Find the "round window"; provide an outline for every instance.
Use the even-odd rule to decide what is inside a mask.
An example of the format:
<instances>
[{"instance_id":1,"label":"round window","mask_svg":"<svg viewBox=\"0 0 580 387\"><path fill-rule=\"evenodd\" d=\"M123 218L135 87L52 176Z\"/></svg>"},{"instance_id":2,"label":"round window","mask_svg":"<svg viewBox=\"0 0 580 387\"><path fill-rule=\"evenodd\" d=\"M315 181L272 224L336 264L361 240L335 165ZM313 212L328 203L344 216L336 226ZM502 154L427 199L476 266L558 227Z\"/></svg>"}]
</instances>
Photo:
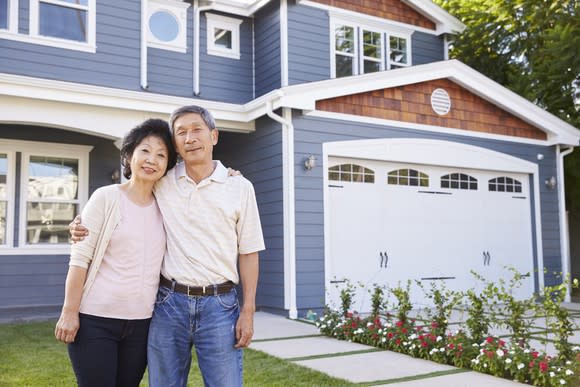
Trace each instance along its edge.
<instances>
[{"instance_id":1,"label":"round window","mask_svg":"<svg viewBox=\"0 0 580 387\"><path fill-rule=\"evenodd\" d=\"M151 15L149 22L149 26L150 30L156 39L165 42L170 42L176 39L179 33L179 24L176 18L170 13L166 11L158 11Z\"/></svg>"}]
</instances>

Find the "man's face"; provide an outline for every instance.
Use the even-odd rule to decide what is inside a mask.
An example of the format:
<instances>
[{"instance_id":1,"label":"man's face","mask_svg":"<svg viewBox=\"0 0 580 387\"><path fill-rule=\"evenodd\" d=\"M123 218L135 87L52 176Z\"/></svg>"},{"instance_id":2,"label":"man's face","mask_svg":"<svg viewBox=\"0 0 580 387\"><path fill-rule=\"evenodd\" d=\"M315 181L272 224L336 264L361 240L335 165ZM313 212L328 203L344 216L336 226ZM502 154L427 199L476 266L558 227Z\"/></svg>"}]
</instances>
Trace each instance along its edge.
<instances>
[{"instance_id":1,"label":"man's face","mask_svg":"<svg viewBox=\"0 0 580 387\"><path fill-rule=\"evenodd\" d=\"M174 121L174 138L176 149L179 154L187 165L204 165L211 162L213 158L213 146L217 144L218 137L218 133L217 129L210 130L207 125L199 114L195 113L186 113Z\"/></svg>"}]
</instances>

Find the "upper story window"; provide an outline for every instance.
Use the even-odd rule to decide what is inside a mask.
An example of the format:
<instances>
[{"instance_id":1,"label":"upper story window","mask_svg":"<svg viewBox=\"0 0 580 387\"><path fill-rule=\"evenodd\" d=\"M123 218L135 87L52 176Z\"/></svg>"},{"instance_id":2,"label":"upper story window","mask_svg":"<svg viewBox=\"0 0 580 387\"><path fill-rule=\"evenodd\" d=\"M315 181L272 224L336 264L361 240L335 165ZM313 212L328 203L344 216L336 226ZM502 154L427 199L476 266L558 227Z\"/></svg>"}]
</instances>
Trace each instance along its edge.
<instances>
[{"instance_id":1,"label":"upper story window","mask_svg":"<svg viewBox=\"0 0 580 387\"><path fill-rule=\"evenodd\" d=\"M402 67L410 65L410 34L390 31L374 26L368 26L338 19L334 19L331 24L333 37L331 53L332 76L337 78L347 76L375 72Z\"/></svg>"},{"instance_id":2,"label":"upper story window","mask_svg":"<svg viewBox=\"0 0 580 387\"><path fill-rule=\"evenodd\" d=\"M341 164L329 168L328 179L332 181L358 182L367 183L374 183L374 171L370 169L359 165L353 164Z\"/></svg>"},{"instance_id":3,"label":"upper story window","mask_svg":"<svg viewBox=\"0 0 580 387\"><path fill-rule=\"evenodd\" d=\"M206 13L207 27L207 50L208 54L235 59L240 59L240 27L242 20L209 13Z\"/></svg>"},{"instance_id":4,"label":"upper story window","mask_svg":"<svg viewBox=\"0 0 580 387\"><path fill-rule=\"evenodd\" d=\"M148 41L148 46L185 53L187 50L187 9L190 5L182 1L170 0L148 0L148 7L147 31Z\"/></svg>"},{"instance_id":5,"label":"upper story window","mask_svg":"<svg viewBox=\"0 0 580 387\"><path fill-rule=\"evenodd\" d=\"M509 192L522 193L522 183L515 179L508 177L498 177L490 180L489 179L489 183L488 187L489 191L500 192Z\"/></svg>"},{"instance_id":6,"label":"upper story window","mask_svg":"<svg viewBox=\"0 0 580 387\"><path fill-rule=\"evenodd\" d=\"M10 248L30 248L41 254L42 249L54 253L55 248L66 252L69 248L69 240L68 225L88 198L88 154L91 148L86 146L28 142L22 141L0 140L0 253L8 252ZM20 166L20 172L17 176L17 162Z\"/></svg>"},{"instance_id":7,"label":"upper story window","mask_svg":"<svg viewBox=\"0 0 580 387\"><path fill-rule=\"evenodd\" d=\"M460 173L450 173L452 174L445 175L441 177L441 188L459 189L466 190L478 190L477 179L473 177L466 174Z\"/></svg>"},{"instance_id":8,"label":"upper story window","mask_svg":"<svg viewBox=\"0 0 580 387\"><path fill-rule=\"evenodd\" d=\"M18 0L0 0L0 31L5 30L15 33L17 32L18 8Z\"/></svg>"}]
</instances>

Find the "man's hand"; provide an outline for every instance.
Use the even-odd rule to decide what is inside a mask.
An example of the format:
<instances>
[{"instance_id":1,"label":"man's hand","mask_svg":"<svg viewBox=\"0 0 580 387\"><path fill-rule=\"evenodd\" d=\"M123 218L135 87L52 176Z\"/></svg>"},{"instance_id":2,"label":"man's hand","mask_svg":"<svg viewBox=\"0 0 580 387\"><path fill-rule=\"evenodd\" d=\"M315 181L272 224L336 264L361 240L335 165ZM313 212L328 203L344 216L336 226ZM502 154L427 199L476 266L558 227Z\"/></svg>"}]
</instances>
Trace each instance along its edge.
<instances>
[{"instance_id":1,"label":"man's hand","mask_svg":"<svg viewBox=\"0 0 580 387\"><path fill-rule=\"evenodd\" d=\"M67 312L63 311L56 325L55 330L55 336L57 340L62 342L66 344L74 342L77 333L80 325L79 320L79 314L72 312Z\"/></svg>"},{"instance_id":2,"label":"man's hand","mask_svg":"<svg viewBox=\"0 0 580 387\"><path fill-rule=\"evenodd\" d=\"M246 311L242 310L236 325L236 336L237 342L234 348L245 348L249 346L251 342L254 332L253 327L253 323L254 311Z\"/></svg>"},{"instance_id":3,"label":"man's hand","mask_svg":"<svg viewBox=\"0 0 580 387\"><path fill-rule=\"evenodd\" d=\"M81 223L81 216L77 215L69 225L69 231L71 236L71 240L75 243L84 240L85 237L89 235L88 229L85 228Z\"/></svg>"}]
</instances>

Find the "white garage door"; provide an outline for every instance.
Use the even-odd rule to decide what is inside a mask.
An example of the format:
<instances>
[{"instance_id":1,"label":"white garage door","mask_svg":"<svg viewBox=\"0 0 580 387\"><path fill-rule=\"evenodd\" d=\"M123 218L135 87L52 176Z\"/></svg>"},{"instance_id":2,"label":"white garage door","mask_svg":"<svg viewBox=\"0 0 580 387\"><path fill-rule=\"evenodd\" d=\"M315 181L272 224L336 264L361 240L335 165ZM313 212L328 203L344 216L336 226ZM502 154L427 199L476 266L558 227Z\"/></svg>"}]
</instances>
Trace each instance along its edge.
<instances>
[{"instance_id":1,"label":"white garage door","mask_svg":"<svg viewBox=\"0 0 580 387\"><path fill-rule=\"evenodd\" d=\"M509 280L512 274L504 267L512 267L521 273L533 273L532 232L528 175L469 169L330 157L328 170L329 196L329 271L327 288L330 305L340 306L339 292L347 279L370 290L376 284L392 287L412 281L412 300L418 306L428 304L416 281L429 288L431 283L444 284L448 289L461 290L477 287L471 269L494 282L502 278ZM370 293L359 290L355 300L355 308L360 311L370 311ZM515 293L519 298L533 293L533 280L531 275Z\"/></svg>"}]
</instances>

